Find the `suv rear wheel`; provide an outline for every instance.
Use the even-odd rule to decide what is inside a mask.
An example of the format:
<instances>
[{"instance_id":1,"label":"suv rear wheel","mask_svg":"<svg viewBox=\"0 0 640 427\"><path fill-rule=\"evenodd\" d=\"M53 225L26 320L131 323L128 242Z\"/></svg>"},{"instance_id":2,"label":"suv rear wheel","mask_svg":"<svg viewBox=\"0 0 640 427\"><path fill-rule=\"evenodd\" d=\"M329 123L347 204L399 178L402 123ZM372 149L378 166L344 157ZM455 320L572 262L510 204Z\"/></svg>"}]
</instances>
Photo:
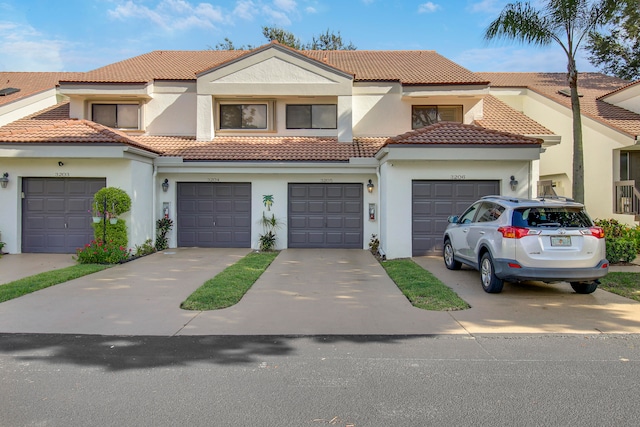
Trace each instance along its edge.
<instances>
[{"instance_id":1,"label":"suv rear wheel","mask_svg":"<svg viewBox=\"0 0 640 427\"><path fill-rule=\"evenodd\" d=\"M462 264L454 259L454 252L450 240L447 239L444 244L443 255L445 266L450 270L459 270Z\"/></svg>"},{"instance_id":2,"label":"suv rear wheel","mask_svg":"<svg viewBox=\"0 0 640 427\"><path fill-rule=\"evenodd\" d=\"M594 281L592 282L570 282L571 287L573 288L576 293L583 294L589 294L594 292L597 288L598 284Z\"/></svg>"},{"instance_id":3,"label":"suv rear wheel","mask_svg":"<svg viewBox=\"0 0 640 427\"><path fill-rule=\"evenodd\" d=\"M493 263L491 256L487 251L481 257L480 265L480 269L481 283L484 291L488 293L500 293L503 288L503 280L497 277L495 274Z\"/></svg>"}]
</instances>

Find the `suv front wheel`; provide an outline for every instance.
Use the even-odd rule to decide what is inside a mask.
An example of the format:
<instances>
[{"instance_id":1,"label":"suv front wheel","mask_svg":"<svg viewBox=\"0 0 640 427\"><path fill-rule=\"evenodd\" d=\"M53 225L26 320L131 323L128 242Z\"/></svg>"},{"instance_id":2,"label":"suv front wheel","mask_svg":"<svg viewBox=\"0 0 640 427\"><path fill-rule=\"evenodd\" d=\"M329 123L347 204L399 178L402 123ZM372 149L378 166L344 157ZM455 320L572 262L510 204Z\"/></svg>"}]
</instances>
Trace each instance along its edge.
<instances>
[{"instance_id":1,"label":"suv front wheel","mask_svg":"<svg viewBox=\"0 0 640 427\"><path fill-rule=\"evenodd\" d=\"M480 269L481 283L484 291L488 293L500 293L503 288L503 280L499 278L495 275L493 261L490 254L486 251L481 258L480 265Z\"/></svg>"}]
</instances>

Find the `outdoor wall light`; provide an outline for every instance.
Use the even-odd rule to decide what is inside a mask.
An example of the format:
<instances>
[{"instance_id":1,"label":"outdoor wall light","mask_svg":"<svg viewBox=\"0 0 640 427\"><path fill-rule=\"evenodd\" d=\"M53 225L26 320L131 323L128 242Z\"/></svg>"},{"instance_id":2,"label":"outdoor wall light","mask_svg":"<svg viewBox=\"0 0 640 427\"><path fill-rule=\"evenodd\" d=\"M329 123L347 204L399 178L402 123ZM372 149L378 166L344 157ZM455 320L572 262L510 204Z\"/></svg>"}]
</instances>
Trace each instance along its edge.
<instances>
[{"instance_id":1,"label":"outdoor wall light","mask_svg":"<svg viewBox=\"0 0 640 427\"><path fill-rule=\"evenodd\" d=\"M7 187L9 180L9 175L6 171L0 178L0 186L3 188L7 188Z\"/></svg>"},{"instance_id":2,"label":"outdoor wall light","mask_svg":"<svg viewBox=\"0 0 640 427\"><path fill-rule=\"evenodd\" d=\"M510 177L510 181L509 183L512 191L514 191L517 189L518 183L518 182L513 175Z\"/></svg>"},{"instance_id":3,"label":"outdoor wall light","mask_svg":"<svg viewBox=\"0 0 640 427\"><path fill-rule=\"evenodd\" d=\"M58 165L60 167L64 166L64 164L61 160L60 162L59 160Z\"/></svg>"},{"instance_id":4,"label":"outdoor wall light","mask_svg":"<svg viewBox=\"0 0 640 427\"><path fill-rule=\"evenodd\" d=\"M372 193L374 188L374 184L373 184L371 179L368 180L367 189L369 193Z\"/></svg>"},{"instance_id":5,"label":"outdoor wall light","mask_svg":"<svg viewBox=\"0 0 640 427\"><path fill-rule=\"evenodd\" d=\"M169 188L169 183L168 179L164 178L166 179L161 184L163 192L167 192Z\"/></svg>"}]
</instances>

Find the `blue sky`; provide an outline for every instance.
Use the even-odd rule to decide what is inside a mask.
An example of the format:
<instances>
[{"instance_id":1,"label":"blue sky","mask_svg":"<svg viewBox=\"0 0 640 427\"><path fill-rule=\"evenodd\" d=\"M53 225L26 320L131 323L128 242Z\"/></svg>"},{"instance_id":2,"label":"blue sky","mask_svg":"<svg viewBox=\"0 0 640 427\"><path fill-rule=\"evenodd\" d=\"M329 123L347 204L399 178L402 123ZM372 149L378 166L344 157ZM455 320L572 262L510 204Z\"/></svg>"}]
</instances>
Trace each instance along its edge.
<instances>
[{"instance_id":1,"label":"blue sky","mask_svg":"<svg viewBox=\"0 0 640 427\"><path fill-rule=\"evenodd\" d=\"M566 71L566 58L558 45L542 48L507 42L485 42L482 36L489 23L498 16L508 0L230 0L220 1L188 0L0 0L0 71L86 71L153 50L203 50L213 47L227 36L236 46L246 44L261 45L267 42L261 34L261 26L278 26L293 33L304 42L329 29L351 42L360 50L433 50L473 71ZM582 57L578 62L579 71L597 71Z\"/></svg>"}]
</instances>

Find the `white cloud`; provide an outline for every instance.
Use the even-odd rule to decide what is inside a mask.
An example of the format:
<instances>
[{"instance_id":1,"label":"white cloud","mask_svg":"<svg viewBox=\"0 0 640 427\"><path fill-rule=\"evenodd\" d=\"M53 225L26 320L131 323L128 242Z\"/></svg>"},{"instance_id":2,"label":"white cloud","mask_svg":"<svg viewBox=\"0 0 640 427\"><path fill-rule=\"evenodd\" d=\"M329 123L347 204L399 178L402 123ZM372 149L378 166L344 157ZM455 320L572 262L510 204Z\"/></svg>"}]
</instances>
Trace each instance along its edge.
<instances>
[{"instance_id":1,"label":"white cloud","mask_svg":"<svg viewBox=\"0 0 640 427\"><path fill-rule=\"evenodd\" d=\"M258 9L252 0L241 0L236 3L236 6L233 12L234 15L246 20L253 20L254 16L258 13Z\"/></svg>"},{"instance_id":2,"label":"white cloud","mask_svg":"<svg viewBox=\"0 0 640 427\"><path fill-rule=\"evenodd\" d=\"M297 4L295 0L274 0L274 6L275 6L280 9L287 12L295 11L297 7Z\"/></svg>"},{"instance_id":3,"label":"white cloud","mask_svg":"<svg viewBox=\"0 0 640 427\"><path fill-rule=\"evenodd\" d=\"M418 9L418 13L432 13L441 8L438 4L434 4L433 2L428 2L423 4L419 5Z\"/></svg>"},{"instance_id":4,"label":"white cloud","mask_svg":"<svg viewBox=\"0 0 640 427\"><path fill-rule=\"evenodd\" d=\"M107 11L112 18L122 20L126 20L134 18L140 18L145 19L166 30L187 30L193 28L215 28L215 24L221 23L226 21L220 8L212 6L210 3L199 3L196 5L184 0L161 0L154 9L148 7L131 0L119 4L112 10Z\"/></svg>"},{"instance_id":5,"label":"white cloud","mask_svg":"<svg viewBox=\"0 0 640 427\"><path fill-rule=\"evenodd\" d=\"M271 22L278 26L289 26L292 22L288 15L284 12L273 8L269 6L263 6L262 10L265 15L269 17Z\"/></svg>"},{"instance_id":6,"label":"white cloud","mask_svg":"<svg viewBox=\"0 0 640 427\"><path fill-rule=\"evenodd\" d=\"M476 72L486 71L499 72L566 72L567 59L562 49L558 46L553 45L545 48L523 46L515 47L505 47L467 50L451 59L469 70ZM581 53L576 60L579 71L584 72L596 71L594 67L588 63L584 54Z\"/></svg>"},{"instance_id":7,"label":"white cloud","mask_svg":"<svg viewBox=\"0 0 640 427\"><path fill-rule=\"evenodd\" d=\"M13 71L64 71L64 64L61 53L65 46L65 42L61 40L51 39L46 35L39 32L29 25L24 25L3 21L0 25L0 58L0 70Z\"/></svg>"},{"instance_id":8,"label":"white cloud","mask_svg":"<svg viewBox=\"0 0 640 427\"><path fill-rule=\"evenodd\" d=\"M313 14L317 13L317 11L314 7L310 6L309 6L305 8L305 12L309 14Z\"/></svg>"}]
</instances>

